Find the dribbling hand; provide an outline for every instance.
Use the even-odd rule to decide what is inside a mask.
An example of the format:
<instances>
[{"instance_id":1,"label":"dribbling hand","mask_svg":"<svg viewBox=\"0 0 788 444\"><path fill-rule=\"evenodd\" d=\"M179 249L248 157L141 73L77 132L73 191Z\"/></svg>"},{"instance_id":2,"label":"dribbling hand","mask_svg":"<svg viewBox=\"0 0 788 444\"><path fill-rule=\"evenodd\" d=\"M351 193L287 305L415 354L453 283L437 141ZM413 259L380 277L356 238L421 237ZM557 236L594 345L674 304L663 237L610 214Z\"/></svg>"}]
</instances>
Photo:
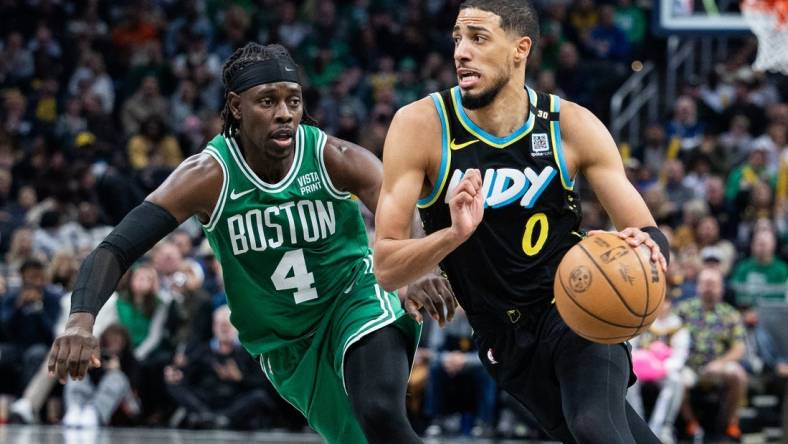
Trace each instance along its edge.
<instances>
[{"instance_id":1,"label":"dribbling hand","mask_svg":"<svg viewBox=\"0 0 788 444\"><path fill-rule=\"evenodd\" d=\"M434 274L429 274L408 285L407 292L403 304L406 311L411 317L420 322L422 321L422 316L419 310L424 307L431 317L442 327L448 322L453 319L457 305L452 289L447 279L441 276Z\"/></svg>"},{"instance_id":2,"label":"dribbling hand","mask_svg":"<svg viewBox=\"0 0 788 444\"><path fill-rule=\"evenodd\" d=\"M640 245L645 245L651 252L651 258L652 262L658 263L663 271L663 272L667 272L667 262L658 245L651 237L648 233L644 232L638 228L630 227L619 232L617 231L610 231L609 233L616 235L627 242L631 247L636 248ZM608 232L603 230L593 230L588 232L588 236L592 236L596 234Z\"/></svg>"},{"instance_id":3,"label":"dribbling hand","mask_svg":"<svg viewBox=\"0 0 788 444\"><path fill-rule=\"evenodd\" d=\"M55 339L48 360L48 371L50 377L56 377L61 383L65 383L68 375L75 380L82 380L86 375L89 368L97 368L101 366L98 340L92 333L92 321L87 321L83 318L90 315L82 313L74 313L69 321L64 332Z\"/></svg>"},{"instance_id":4,"label":"dribbling hand","mask_svg":"<svg viewBox=\"0 0 788 444\"><path fill-rule=\"evenodd\" d=\"M471 236L480 223L482 219L484 211L484 197L482 191L482 177L479 169L468 169L460 182L452 192L449 201L450 212L452 221L451 229L458 239L465 241Z\"/></svg>"}]
</instances>

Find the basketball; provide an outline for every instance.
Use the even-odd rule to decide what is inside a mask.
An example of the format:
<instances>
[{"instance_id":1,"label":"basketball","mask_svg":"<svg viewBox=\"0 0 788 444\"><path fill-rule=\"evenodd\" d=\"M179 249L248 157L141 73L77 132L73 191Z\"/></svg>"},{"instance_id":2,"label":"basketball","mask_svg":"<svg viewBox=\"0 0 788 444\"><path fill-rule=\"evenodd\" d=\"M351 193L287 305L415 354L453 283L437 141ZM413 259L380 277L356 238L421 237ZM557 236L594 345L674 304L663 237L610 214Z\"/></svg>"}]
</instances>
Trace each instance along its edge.
<instances>
[{"instance_id":1,"label":"basketball","mask_svg":"<svg viewBox=\"0 0 788 444\"><path fill-rule=\"evenodd\" d=\"M634 249L624 240L610 233L603 233L584 239L568 251L559 264L554 282L555 303L560 314L569 327L579 335L593 342L611 344L626 341L647 329L657 316L658 309L666 293L665 275L657 263L651 261L649 249L644 245Z\"/></svg>"}]
</instances>

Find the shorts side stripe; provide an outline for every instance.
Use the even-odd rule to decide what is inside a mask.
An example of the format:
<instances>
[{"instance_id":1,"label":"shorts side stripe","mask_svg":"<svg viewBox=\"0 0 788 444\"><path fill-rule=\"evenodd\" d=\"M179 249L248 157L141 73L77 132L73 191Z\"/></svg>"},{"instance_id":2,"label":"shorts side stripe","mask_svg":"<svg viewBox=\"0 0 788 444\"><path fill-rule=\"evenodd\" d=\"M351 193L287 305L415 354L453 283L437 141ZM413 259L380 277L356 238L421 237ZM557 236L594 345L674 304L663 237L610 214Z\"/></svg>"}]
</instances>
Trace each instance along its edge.
<instances>
[{"instance_id":1,"label":"shorts side stripe","mask_svg":"<svg viewBox=\"0 0 788 444\"><path fill-rule=\"evenodd\" d=\"M386 307L391 307L390 301L386 301L386 293L380 288L378 284L375 284L375 288L376 296L380 302L383 313L375 319L367 322L348 339L343 347L340 371L344 391L347 395L347 390L344 377L344 364L345 356L349 347L360 340L368 334L393 323L397 318L393 310Z\"/></svg>"}]
</instances>

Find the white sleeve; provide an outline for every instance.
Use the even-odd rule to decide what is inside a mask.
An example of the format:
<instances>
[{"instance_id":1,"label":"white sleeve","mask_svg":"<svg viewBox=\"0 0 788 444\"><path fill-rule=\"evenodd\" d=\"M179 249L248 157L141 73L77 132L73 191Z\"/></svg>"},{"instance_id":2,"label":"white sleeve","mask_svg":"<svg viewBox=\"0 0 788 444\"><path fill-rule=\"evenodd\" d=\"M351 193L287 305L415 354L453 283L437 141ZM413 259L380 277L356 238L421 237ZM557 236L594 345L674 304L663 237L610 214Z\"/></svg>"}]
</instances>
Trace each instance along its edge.
<instances>
[{"instance_id":1,"label":"white sleeve","mask_svg":"<svg viewBox=\"0 0 788 444\"><path fill-rule=\"evenodd\" d=\"M94 335L100 336L109 325L119 322L117 311L117 293L114 292L97 314L94 325L93 330Z\"/></svg>"},{"instance_id":2,"label":"white sleeve","mask_svg":"<svg viewBox=\"0 0 788 444\"><path fill-rule=\"evenodd\" d=\"M671 356L665 362L667 369L670 371L678 370L685 366L686 361L688 357L690 345L690 334L688 328L681 328L672 336L670 345L672 352Z\"/></svg>"},{"instance_id":3,"label":"white sleeve","mask_svg":"<svg viewBox=\"0 0 788 444\"><path fill-rule=\"evenodd\" d=\"M149 329L148 334L143 342L138 346L134 350L135 357L139 360L145 359L158 345L162 338L169 307L169 303L160 303L154 313Z\"/></svg>"}]
</instances>

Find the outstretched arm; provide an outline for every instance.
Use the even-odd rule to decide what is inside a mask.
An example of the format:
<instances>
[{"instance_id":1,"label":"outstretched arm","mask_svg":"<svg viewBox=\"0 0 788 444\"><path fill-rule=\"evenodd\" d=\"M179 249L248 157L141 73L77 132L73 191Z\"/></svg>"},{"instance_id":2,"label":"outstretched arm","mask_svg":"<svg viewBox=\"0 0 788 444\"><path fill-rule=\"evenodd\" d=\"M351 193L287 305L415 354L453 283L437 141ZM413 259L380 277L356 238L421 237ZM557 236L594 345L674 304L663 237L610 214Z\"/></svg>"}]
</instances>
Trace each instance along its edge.
<instances>
[{"instance_id":1,"label":"outstretched arm","mask_svg":"<svg viewBox=\"0 0 788 444\"><path fill-rule=\"evenodd\" d=\"M376 220L375 271L379 283L386 289L394 289L408 284L435 267L452 251L469 238L480 222L483 212L483 204L481 192L481 176L477 169L469 171L454 191L450 203L453 223L451 227L440 230L420 239L411 239L411 217L424 187L428 172L439 157L434 155L440 142L440 124L436 113L428 97L403 108L396 113L388 132L384 149L384 174Z\"/></svg>"},{"instance_id":2,"label":"outstretched arm","mask_svg":"<svg viewBox=\"0 0 788 444\"><path fill-rule=\"evenodd\" d=\"M77 380L83 378L89 367L100 365L98 343L92 332L95 316L115 289L120 278L134 262L187 218L195 214L207 221L220 192L222 184L222 172L217 162L204 153L185 160L140 206L132 210L85 260L80 269L71 299L71 312L63 333L54 341L48 363L49 372L64 383L67 373Z\"/></svg>"},{"instance_id":3,"label":"outstretched arm","mask_svg":"<svg viewBox=\"0 0 788 444\"><path fill-rule=\"evenodd\" d=\"M655 221L643 199L626 176L622 160L615 142L605 126L589 111L581 106L568 101L562 101L560 118L561 134L571 172L579 170L588 181L600 202L605 209L622 238L626 239L632 246L644 244L652 250L652 261L660 263L665 271L667 267L666 256L668 252L667 240L657 228Z\"/></svg>"}]
</instances>

